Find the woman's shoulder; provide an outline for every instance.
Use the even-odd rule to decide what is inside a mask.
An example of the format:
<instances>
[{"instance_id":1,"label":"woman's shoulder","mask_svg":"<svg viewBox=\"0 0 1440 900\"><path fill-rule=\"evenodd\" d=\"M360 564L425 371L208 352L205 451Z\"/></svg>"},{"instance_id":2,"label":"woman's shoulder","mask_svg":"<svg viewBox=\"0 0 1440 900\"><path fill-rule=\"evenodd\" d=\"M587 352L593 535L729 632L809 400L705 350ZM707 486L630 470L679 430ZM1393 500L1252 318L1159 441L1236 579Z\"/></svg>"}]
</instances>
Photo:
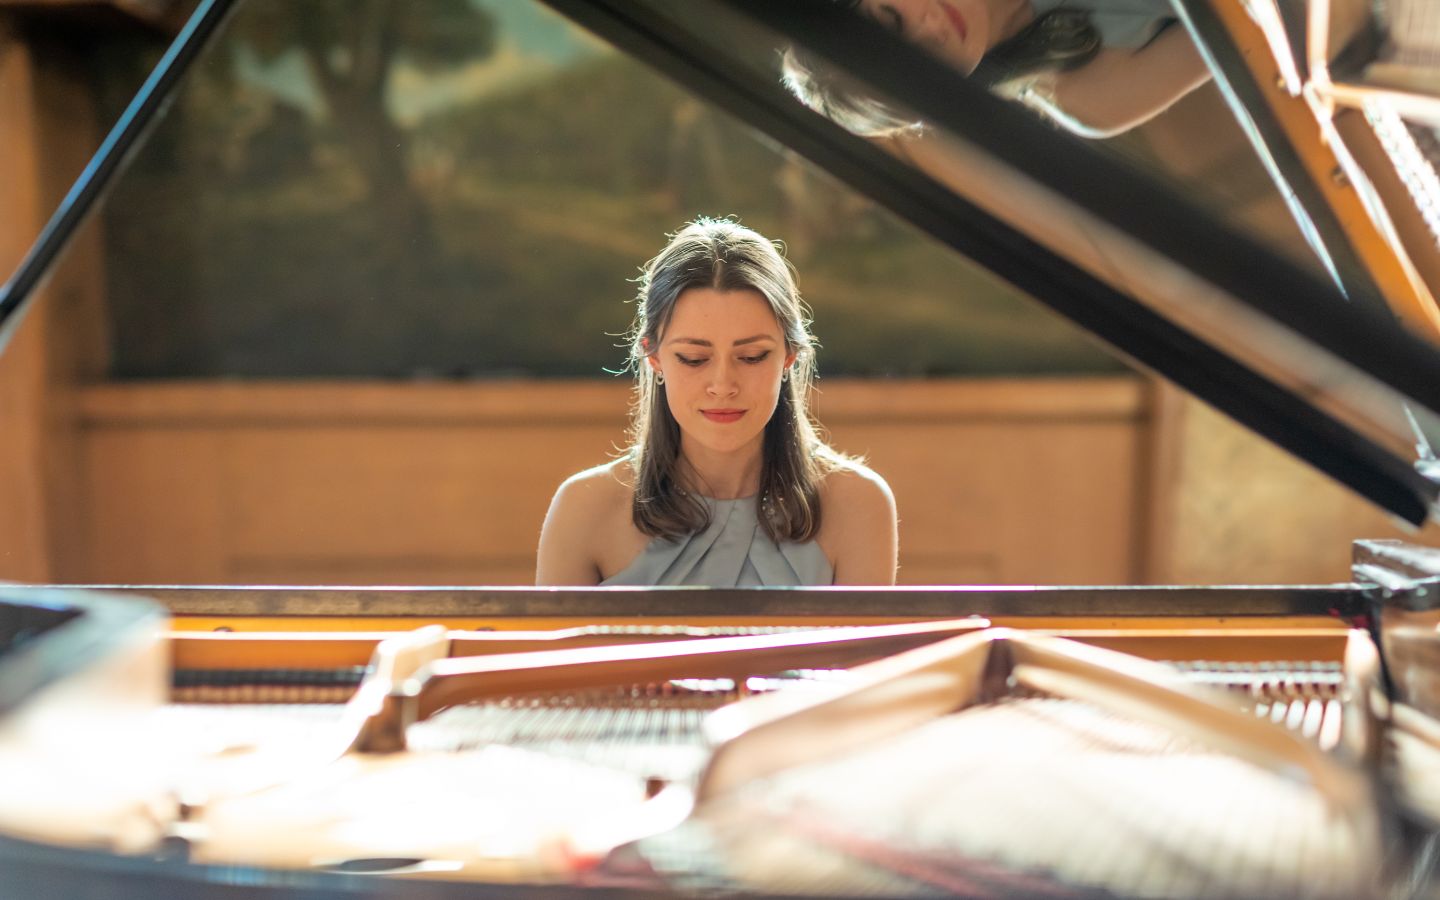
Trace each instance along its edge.
<instances>
[{"instance_id":1,"label":"woman's shoulder","mask_svg":"<svg viewBox=\"0 0 1440 900\"><path fill-rule=\"evenodd\" d=\"M859 461L837 456L819 485L822 516L817 543L834 564L834 584L893 584L896 576L898 540L898 518L893 493L883 477Z\"/></svg>"},{"instance_id":2,"label":"woman's shoulder","mask_svg":"<svg viewBox=\"0 0 1440 900\"><path fill-rule=\"evenodd\" d=\"M597 584L606 572L613 570L613 559L635 551L634 545L643 546L644 537L631 525L630 510L632 498L628 467L622 459L574 474L565 480L556 491L542 528L537 560L537 584Z\"/></svg>"},{"instance_id":3,"label":"woman's shoulder","mask_svg":"<svg viewBox=\"0 0 1440 900\"><path fill-rule=\"evenodd\" d=\"M895 507L893 493L883 477L859 460L837 455L827 462L827 469L819 484L819 496L827 518L834 512L844 515L852 512L864 515L888 515L893 517Z\"/></svg>"},{"instance_id":4,"label":"woman's shoulder","mask_svg":"<svg viewBox=\"0 0 1440 900\"><path fill-rule=\"evenodd\" d=\"M633 490L633 474L628 461L622 458L611 461L574 474L562 482L555 495L555 505L576 513L593 512L597 514L612 511L617 506L630 506Z\"/></svg>"}]
</instances>

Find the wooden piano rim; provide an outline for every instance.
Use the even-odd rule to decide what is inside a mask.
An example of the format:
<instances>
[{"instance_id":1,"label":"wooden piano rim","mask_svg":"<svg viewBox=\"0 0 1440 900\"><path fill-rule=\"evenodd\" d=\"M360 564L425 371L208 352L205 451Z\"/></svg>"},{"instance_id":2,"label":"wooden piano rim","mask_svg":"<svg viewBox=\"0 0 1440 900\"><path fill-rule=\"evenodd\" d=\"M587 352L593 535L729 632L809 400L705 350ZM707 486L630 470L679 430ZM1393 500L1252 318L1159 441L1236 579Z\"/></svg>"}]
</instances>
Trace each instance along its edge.
<instances>
[{"instance_id":1,"label":"wooden piano rim","mask_svg":"<svg viewBox=\"0 0 1440 900\"><path fill-rule=\"evenodd\" d=\"M274 616L357 617L423 616L432 621L448 618L562 617L575 620L663 618L778 616L834 616L879 617L890 621L917 617L1002 616L1202 616L1218 617L1351 615L1363 611L1360 585L1348 584L1272 586L1045 586L1005 585L782 588L628 588L239 586L112 585L80 586L153 599L178 616Z\"/></svg>"},{"instance_id":2,"label":"wooden piano rim","mask_svg":"<svg viewBox=\"0 0 1440 900\"><path fill-rule=\"evenodd\" d=\"M1202 659L1219 662L1258 662L1268 660L1341 661L1348 632L1339 622L1318 627L1218 628L1046 628L1024 629L1155 660ZM341 632L210 632L172 631L167 635L173 668L187 670L266 668L315 669L363 666L370 660L377 644L396 631ZM557 646L556 641L526 632L455 632L451 634L453 656L519 652ZM591 646L622 641L591 634L570 642L567 646ZM637 640L627 636L625 642Z\"/></svg>"}]
</instances>

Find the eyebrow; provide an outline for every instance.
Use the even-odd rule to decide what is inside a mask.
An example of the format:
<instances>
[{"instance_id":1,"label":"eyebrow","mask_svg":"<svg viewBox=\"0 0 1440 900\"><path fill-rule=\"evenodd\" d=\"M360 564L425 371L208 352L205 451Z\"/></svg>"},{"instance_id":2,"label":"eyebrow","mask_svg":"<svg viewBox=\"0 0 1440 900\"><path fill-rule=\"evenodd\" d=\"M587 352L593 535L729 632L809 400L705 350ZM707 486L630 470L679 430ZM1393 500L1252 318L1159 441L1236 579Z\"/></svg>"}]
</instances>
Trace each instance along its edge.
<instances>
[{"instance_id":1,"label":"eyebrow","mask_svg":"<svg viewBox=\"0 0 1440 900\"><path fill-rule=\"evenodd\" d=\"M706 339L683 337L677 337L666 342L666 344L684 344L708 347L713 347L713 343ZM777 340L770 334L758 334L750 337L739 339L733 342L732 346L739 346L766 340L773 341Z\"/></svg>"}]
</instances>

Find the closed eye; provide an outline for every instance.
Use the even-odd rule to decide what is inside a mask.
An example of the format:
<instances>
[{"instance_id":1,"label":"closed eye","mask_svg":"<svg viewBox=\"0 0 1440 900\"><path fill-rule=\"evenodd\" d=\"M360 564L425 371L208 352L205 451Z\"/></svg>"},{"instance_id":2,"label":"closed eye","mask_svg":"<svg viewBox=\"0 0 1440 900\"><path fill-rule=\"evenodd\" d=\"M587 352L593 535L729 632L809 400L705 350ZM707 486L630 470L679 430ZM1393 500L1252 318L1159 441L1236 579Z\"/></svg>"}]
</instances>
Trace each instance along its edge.
<instances>
[{"instance_id":1,"label":"closed eye","mask_svg":"<svg viewBox=\"0 0 1440 900\"><path fill-rule=\"evenodd\" d=\"M768 350L756 355L740 357L741 361L753 365L762 362L768 358L771 352Z\"/></svg>"},{"instance_id":2,"label":"closed eye","mask_svg":"<svg viewBox=\"0 0 1440 900\"><path fill-rule=\"evenodd\" d=\"M707 358L691 358L680 354L676 354L676 358L678 362L685 366L692 367L697 367L708 361Z\"/></svg>"},{"instance_id":3,"label":"closed eye","mask_svg":"<svg viewBox=\"0 0 1440 900\"><path fill-rule=\"evenodd\" d=\"M898 34L904 35L904 21L899 11L894 7L887 4L879 7L879 14L878 19L880 23L892 29Z\"/></svg>"}]
</instances>

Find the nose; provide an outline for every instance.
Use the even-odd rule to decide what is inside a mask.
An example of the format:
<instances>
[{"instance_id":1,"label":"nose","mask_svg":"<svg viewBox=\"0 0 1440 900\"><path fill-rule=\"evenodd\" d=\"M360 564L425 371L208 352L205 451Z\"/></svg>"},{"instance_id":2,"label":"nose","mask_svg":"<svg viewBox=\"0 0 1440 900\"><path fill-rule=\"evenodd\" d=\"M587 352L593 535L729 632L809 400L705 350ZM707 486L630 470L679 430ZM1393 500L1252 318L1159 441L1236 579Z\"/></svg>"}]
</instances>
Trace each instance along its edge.
<instances>
[{"instance_id":1,"label":"nose","mask_svg":"<svg viewBox=\"0 0 1440 900\"><path fill-rule=\"evenodd\" d=\"M736 362L719 355L717 364L711 368L711 376L707 385L707 394L714 398L725 398L735 396L739 388L737 376Z\"/></svg>"},{"instance_id":2,"label":"nose","mask_svg":"<svg viewBox=\"0 0 1440 900\"><path fill-rule=\"evenodd\" d=\"M931 50L944 42L949 34L948 26L938 2L927 2L922 5L912 17L908 37L912 42Z\"/></svg>"}]
</instances>

